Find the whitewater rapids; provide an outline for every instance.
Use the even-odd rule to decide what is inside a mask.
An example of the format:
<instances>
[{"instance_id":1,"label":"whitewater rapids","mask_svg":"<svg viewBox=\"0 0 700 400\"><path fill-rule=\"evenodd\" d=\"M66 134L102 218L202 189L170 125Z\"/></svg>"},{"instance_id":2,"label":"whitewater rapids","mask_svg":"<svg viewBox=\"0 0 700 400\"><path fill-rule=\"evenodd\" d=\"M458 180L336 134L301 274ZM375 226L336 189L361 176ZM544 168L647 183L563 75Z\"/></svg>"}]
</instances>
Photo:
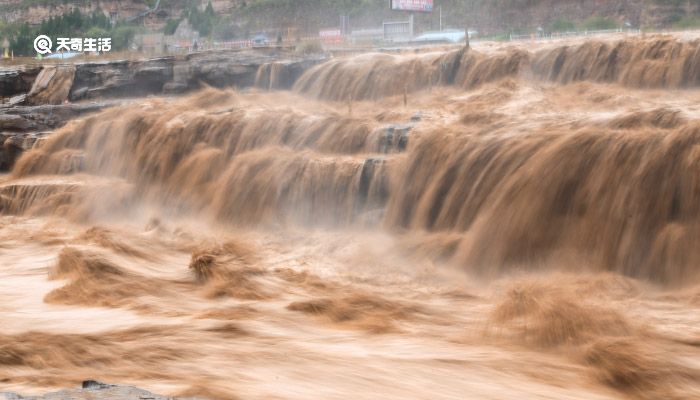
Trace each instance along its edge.
<instances>
[{"instance_id":1,"label":"whitewater rapids","mask_svg":"<svg viewBox=\"0 0 700 400\"><path fill-rule=\"evenodd\" d=\"M0 388L29 395L74 386L87 379L134 385L162 394L220 399L376 399L455 399L459 398L526 399L688 399L700 397L700 108L700 93L678 65L694 65L694 45L624 43L616 51L638 60L645 54L655 59L642 73L632 59L612 75L566 73L592 53L608 59L612 50L591 44L529 56L518 48L493 57L461 51L410 55L366 55L330 61L307 73L290 92L207 90L180 98L148 98L114 108L61 128L19 159L0 187ZM362 75L394 66L415 86L383 81L385 74ZM665 75L644 86L633 79L656 71ZM673 47L681 62L656 56Z\"/></svg>"}]
</instances>

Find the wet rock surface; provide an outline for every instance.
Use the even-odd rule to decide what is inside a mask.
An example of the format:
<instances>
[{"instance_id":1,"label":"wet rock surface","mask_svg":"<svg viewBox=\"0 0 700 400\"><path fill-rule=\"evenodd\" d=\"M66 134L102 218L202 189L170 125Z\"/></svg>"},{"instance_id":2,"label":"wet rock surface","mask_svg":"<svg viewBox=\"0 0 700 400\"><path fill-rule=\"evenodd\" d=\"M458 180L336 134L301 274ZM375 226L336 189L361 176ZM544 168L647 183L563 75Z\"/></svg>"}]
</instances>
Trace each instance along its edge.
<instances>
[{"instance_id":1,"label":"wet rock surface","mask_svg":"<svg viewBox=\"0 0 700 400\"><path fill-rule=\"evenodd\" d=\"M45 66L41 71L35 80L30 91L25 98L25 103L29 105L58 104L62 104L67 98L73 84L75 73L75 67L71 65L58 65L56 66Z\"/></svg>"},{"instance_id":2,"label":"wet rock surface","mask_svg":"<svg viewBox=\"0 0 700 400\"><path fill-rule=\"evenodd\" d=\"M0 93L3 103L0 107L0 171L9 170L23 150L27 150L46 132L60 127L70 120L100 110L113 104L107 99L129 98L163 94L178 94L198 89L205 86L245 88L255 86L265 89L288 89L308 69L326 59L324 55L301 56L278 48L250 51L219 51L196 53L185 56L172 56L140 60L112 60L97 62L84 62L73 65L36 65L11 67L0 71ZM86 103L99 99L99 103Z\"/></svg>"},{"instance_id":3,"label":"wet rock surface","mask_svg":"<svg viewBox=\"0 0 700 400\"><path fill-rule=\"evenodd\" d=\"M0 108L0 132L4 131L17 132L34 132L54 129L60 127L68 121L86 114L98 111L110 105L112 103L101 102L103 103L92 103L48 105L8 107Z\"/></svg>"},{"instance_id":4,"label":"wet rock surface","mask_svg":"<svg viewBox=\"0 0 700 400\"><path fill-rule=\"evenodd\" d=\"M7 98L20 94L29 92L32 86L34 81L42 69L42 66L19 66L0 71L0 97Z\"/></svg>"},{"instance_id":5,"label":"wet rock surface","mask_svg":"<svg viewBox=\"0 0 700 400\"><path fill-rule=\"evenodd\" d=\"M42 396L23 396L19 394L6 392L0 392L0 400L63 400L67 399L78 400L171 400L180 399L185 400L185 398L177 398L158 395L132 386L127 386L108 384L92 380L83 381L81 389L70 389L46 394ZM193 400L195 398L186 398Z\"/></svg>"},{"instance_id":6,"label":"wet rock surface","mask_svg":"<svg viewBox=\"0 0 700 400\"><path fill-rule=\"evenodd\" d=\"M70 120L101 110L113 104L109 102L96 103L71 104L28 106L20 106L0 107L0 171L8 171L22 152L31 149L37 141L44 137L49 132L62 126Z\"/></svg>"},{"instance_id":7,"label":"wet rock surface","mask_svg":"<svg viewBox=\"0 0 700 400\"><path fill-rule=\"evenodd\" d=\"M17 159L23 152L32 148L38 140L39 140L46 135L43 133L14 133L2 132L0 135L0 171L9 171L12 167Z\"/></svg>"},{"instance_id":8,"label":"wet rock surface","mask_svg":"<svg viewBox=\"0 0 700 400\"><path fill-rule=\"evenodd\" d=\"M289 88L309 68L325 60L325 55L308 55L302 56L283 50L268 49L249 51L214 51L190 54L185 56L170 56L141 60L112 60L96 62L80 62L75 64L73 80L62 79L62 82L70 81L70 88L63 100L75 101L85 99L144 96L151 94L174 93L198 89L205 85L217 87L233 87L242 88L254 86L260 67L272 64L276 65L278 70L271 86L269 76L264 86L279 89ZM48 76L45 70L56 69L73 69L73 67L49 65L45 66L18 66L0 72L0 97L8 98L32 91L33 98L39 94L34 86L43 77ZM52 103L61 103L55 96L51 96ZM47 82L41 82L43 87L53 87Z\"/></svg>"},{"instance_id":9,"label":"wet rock surface","mask_svg":"<svg viewBox=\"0 0 700 400\"><path fill-rule=\"evenodd\" d=\"M414 125L412 124L393 124L381 129L383 130L379 145L379 152L385 154L405 151L408 145L409 137Z\"/></svg>"}]
</instances>

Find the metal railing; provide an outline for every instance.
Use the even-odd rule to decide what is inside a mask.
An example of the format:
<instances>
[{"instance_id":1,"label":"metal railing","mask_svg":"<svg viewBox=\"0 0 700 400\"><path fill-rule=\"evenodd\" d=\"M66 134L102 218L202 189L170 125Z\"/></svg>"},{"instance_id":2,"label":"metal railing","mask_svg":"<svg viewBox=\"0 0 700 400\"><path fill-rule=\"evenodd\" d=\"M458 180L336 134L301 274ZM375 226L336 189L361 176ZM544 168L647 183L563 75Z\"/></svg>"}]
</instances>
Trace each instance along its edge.
<instances>
[{"instance_id":1,"label":"metal railing","mask_svg":"<svg viewBox=\"0 0 700 400\"><path fill-rule=\"evenodd\" d=\"M605 29L601 30L589 30L577 31L555 32L546 33L514 34L510 34L508 39L510 41L546 40L560 38L577 37L598 36L622 33L631 34L639 34L642 32L638 29Z\"/></svg>"}]
</instances>

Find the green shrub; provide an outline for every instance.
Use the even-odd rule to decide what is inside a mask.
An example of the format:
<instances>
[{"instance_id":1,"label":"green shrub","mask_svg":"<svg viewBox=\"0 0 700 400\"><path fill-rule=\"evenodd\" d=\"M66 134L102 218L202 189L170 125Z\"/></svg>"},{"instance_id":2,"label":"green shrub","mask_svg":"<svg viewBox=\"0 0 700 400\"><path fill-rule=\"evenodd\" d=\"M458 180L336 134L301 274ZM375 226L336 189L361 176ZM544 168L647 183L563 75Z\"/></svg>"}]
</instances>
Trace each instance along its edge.
<instances>
[{"instance_id":1,"label":"green shrub","mask_svg":"<svg viewBox=\"0 0 700 400\"><path fill-rule=\"evenodd\" d=\"M700 27L700 18L696 17L684 17L676 21L673 25L673 27L681 29L687 29L696 28Z\"/></svg>"},{"instance_id":2,"label":"green shrub","mask_svg":"<svg viewBox=\"0 0 700 400\"><path fill-rule=\"evenodd\" d=\"M574 22L565 19L559 18L552 22L551 27L551 31L556 32L570 32L576 30L576 26Z\"/></svg>"},{"instance_id":3,"label":"green shrub","mask_svg":"<svg viewBox=\"0 0 700 400\"><path fill-rule=\"evenodd\" d=\"M166 35L173 35L177 29L181 21L180 19L168 19L163 29L163 33Z\"/></svg>"},{"instance_id":4,"label":"green shrub","mask_svg":"<svg viewBox=\"0 0 700 400\"><path fill-rule=\"evenodd\" d=\"M600 16L594 16L587 19L582 23L581 28L584 30L606 30L619 28L617 22L613 19Z\"/></svg>"},{"instance_id":5,"label":"green shrub","mask_svg":"<svg viewBox=\"0 0 700 400\"><path fill-rule=\"evenodd\" d=\"M201 36L210 36L214 27L217 22L217 15L214 11L211 1L209 1L204 11L200 11L196 5L193 5L187 13L187 17L188 21L193 28L198 31Z\"/></svg>"},{"instance_id":6,"label":"green shrub","mask_svg":"<svg viewBox=\"0 0 700 400\"><path fill-rule=\"evenodd\" d=\"M31 26L25 23L9 24L3 24L0 28L4 37L9 37L11 48L16 55L33 56L35 52L33 42L36 37L41 34L47 35L55 41L57 37L112 38L112 50L119 50L127 48L132 40L138 28L132 25L119 25L112 27L108 18L102 12L95 12L91 14L82 14L77 8L69 12L58 16L52 16L37 26Z\"/></svg>"},{"instance_id":7,"label":"green shrub","mask_svg":"<svg viewBox=\"0 0 700 400\"><path fill-rule=\"evenodd\" d=\"M88 38L106 38L110 37L110 33L106 30L102 28L98 27L92 27L85 33L85 37Z\"/></svg>"},{"instance_id":8,"label":"green shrub","mask_svg":"<svg viewBox=\"0 0 700 400\"><path fill-rule=\"evenodd\" d=\"M112 42L113 49L127 49L134 37L137 32L137 28L133 26L125 25L121 25L123 26L118 26L112 30L111 34Z\"/></svg>"},{"instance_id":9,"label":"green shrub","mask_svg":"<svg viewBox=\"0 0 700 400\"><path fill-rule=\"evenodd\" d=\"M296 49L296 52L303 54L314 54L323 52L323 47L320 41L312 40L308 41L305 41L299 44Z\"/></svg>"}]
</instances>

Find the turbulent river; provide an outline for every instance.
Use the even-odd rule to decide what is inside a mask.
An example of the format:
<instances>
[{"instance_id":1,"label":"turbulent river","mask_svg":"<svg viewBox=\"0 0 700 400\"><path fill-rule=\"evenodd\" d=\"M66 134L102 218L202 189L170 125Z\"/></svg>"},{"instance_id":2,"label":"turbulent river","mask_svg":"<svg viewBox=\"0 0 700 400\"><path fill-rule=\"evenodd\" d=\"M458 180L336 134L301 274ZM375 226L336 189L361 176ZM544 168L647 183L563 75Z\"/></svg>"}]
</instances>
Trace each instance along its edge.
<instances>
[{"instance_id":1,"label":"turbulent river","mask_svg":"<svg viewBox=\"0 0 700 400\"><path fill-rule=\"evenodd\" d=\"M307 72L291 91L205 89L184 97L139 99L64 126L23 155L0 185L0 387L31 395L77 385L85 379L135 385L161 394L226 399L407 399L489 398L494 399L688 399L700 397L700 95L700 45L656 39L623 41L617 45L590 43L532 53L517 49L489 52L454 50L413 54L371 54L334 59Z\"/></svg>"}]
</instances>

